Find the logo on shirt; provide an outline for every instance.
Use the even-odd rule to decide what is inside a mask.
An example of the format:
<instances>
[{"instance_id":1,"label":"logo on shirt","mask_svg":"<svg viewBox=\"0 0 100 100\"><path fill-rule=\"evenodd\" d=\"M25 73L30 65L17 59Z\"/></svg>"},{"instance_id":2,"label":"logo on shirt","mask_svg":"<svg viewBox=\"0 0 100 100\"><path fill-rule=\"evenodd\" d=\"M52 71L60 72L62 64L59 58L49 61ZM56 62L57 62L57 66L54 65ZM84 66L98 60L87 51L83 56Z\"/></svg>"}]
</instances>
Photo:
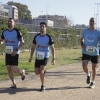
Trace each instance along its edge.
<instances>
[{"instance_id":1,"label":"logo on shirt","mask_svg":"<svg viewBox=\"0 0 100 100\"><path fill-rule=\"evenodd\" d=\"M48 46L45 46L37 45L38 48L46 48Z\"/></svg>"},{"instance_id":2,"label":"logo on shirt","mask_svg":"<svg viewBox=\"0 0 100 100\"><path fill-rule=\"evenodd\" d=\"M9 40L5 40L6 43L15 43L15 41L11 40L13 41Z\"/></svg>"},{"instance_id":3,"label":"logo on shirt","mask_svg":"<svg viewBox=\"0 0 100 100\"><path fill-rule=\"evenodd\" d=\"M87 35L86 37L88 42L94 42L95 36L93 35Z\"/></svg>"}]
</instances>

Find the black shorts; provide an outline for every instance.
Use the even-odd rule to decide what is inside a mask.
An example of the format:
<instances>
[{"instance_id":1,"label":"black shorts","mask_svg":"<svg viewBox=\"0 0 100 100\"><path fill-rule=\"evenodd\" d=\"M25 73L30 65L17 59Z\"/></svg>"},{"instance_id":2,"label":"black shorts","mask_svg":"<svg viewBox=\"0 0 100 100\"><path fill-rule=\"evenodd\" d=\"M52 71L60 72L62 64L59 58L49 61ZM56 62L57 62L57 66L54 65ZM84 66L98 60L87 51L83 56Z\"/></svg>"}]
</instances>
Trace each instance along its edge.
<instances>
[{"instance_id":1,"label":"black shorts","mask_svg":"<svg viewBox=\"0 0 100 100\"><path fill-rule=\"evenodd\" d=\"M11 56L11 54L6 54L5 59L6 65L13 65L18 66L18 64L19 54L14 55L16 56Z\"/></svg>"},{"instance_id":2,"label":"black shorts","mask_svg":"<svg viewBox=\"0 0 100 100\"><path fill-rule=\"evenodd\" d=\"M92 56L84 54L82 54L82 60L90 60L91 62L96 64L97 62L98 64L99 58L98 54L97 56Z\"/></svg>"},{"instance_id":3,"label":"black shorts","mask_svg":"<svg viewBox=\"0 0 100 100\"><path fill-rule=\"evenodd\" d=\"M99 56L100 54L100 48L99 50Z\"/></svg>"},{"instance_id":4,"label":"black shorts","mask_svg":"<svg viewBox=\"0 0 100 100\"><path fill-rule=\"evenodd\" d=\"M36 58L35 63L35 68L40 68L41 64L42 65L46 66L48 61L48 58L44 58L43 60L37 60Z\"/></svg>"}]
</instances>

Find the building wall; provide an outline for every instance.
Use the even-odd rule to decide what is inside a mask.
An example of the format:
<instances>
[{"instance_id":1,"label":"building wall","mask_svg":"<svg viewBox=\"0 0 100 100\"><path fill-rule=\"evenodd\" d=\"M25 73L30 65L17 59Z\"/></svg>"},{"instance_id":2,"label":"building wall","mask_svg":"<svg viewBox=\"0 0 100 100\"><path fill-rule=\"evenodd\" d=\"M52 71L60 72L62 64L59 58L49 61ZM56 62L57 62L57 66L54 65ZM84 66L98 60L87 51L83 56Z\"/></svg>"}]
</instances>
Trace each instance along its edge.
<instances>
[{"instance_id":1,"label":"building wall","mask_svg":"<svg viewBox=\"0 0 100 100\"><path fill-rule=\"evenodd\" d=\"M8 18L9 14L9 10L3 8L5 7L0 3L0 17Z\"/></svg>"},{"instance_id":2,"label":"building wall","mask_svg":"<svg viewBox=\"0 0 100 100\"><path fill-rule=\"evenodd\" d=\"M50 20L45 19L41 18L43 19L39 18L35 18L34 20L33 18L33 24L39 26L40 24L40 22L44 22L48 24L47 25L50 27L53 27L54 26L54 22Z\"/></svg>"},{"instance_id":3,"label":"building wall","mask_svg":"<svg viewBox=\"0 0 100 100\"><path fill-rule=\"evenodd\" d=\"M14 6L10 5L5 5L4 3L3 7L4 5L4 8L9 10L9 18L14 18L16 21L18 18L18 8Z\"/></svg>"},{"instance_id":4,"label":"building wall","mask_svg":"<svg viewBox=\"0 0 100 100\"><path fill-rule=\"evenodd\" d=\"M54 22L54 27L60 27L65 28L69 26L70 25L69 21L70 22L66 17L66 16L52 15L41 15L37 17L37 19L40 18L41 20L45 19L50 20Z\"/></svg>"}]
</instances>

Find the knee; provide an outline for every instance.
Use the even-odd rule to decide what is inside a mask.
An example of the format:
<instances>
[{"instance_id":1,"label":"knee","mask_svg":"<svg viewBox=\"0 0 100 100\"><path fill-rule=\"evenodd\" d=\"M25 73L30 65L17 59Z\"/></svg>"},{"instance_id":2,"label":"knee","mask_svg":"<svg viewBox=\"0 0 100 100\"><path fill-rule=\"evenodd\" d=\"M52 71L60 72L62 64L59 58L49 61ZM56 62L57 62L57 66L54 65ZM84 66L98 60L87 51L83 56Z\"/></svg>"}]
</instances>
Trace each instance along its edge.
<instances>
[{"instance_id":1,"label":"knee","mask_svg":"<svg viewBox=\"0 0 100 100\"><path fill-rule=\"evenodd\" d=\"M40 75L38 74L40 73L35 71L35 74L38 75Z\"/></svg>"},{"instance_id":2,"label":"knee","mask_svg":"<svg viewBox=\"0 0 100 100\"><path fill-rule=\"evenodd\" d=\"M40 70L40 74L44 74L44 70Z\"/></svg>"},{"instance_id":3,"label":"knee","mask_svg":"<svg viewBox=\"0 0 100 100\"><path fill-rule=\"evenodd\" d=\"M12 70L11 66L7 66L7 70L10 71Z\"/></svg>"}]
</instances>

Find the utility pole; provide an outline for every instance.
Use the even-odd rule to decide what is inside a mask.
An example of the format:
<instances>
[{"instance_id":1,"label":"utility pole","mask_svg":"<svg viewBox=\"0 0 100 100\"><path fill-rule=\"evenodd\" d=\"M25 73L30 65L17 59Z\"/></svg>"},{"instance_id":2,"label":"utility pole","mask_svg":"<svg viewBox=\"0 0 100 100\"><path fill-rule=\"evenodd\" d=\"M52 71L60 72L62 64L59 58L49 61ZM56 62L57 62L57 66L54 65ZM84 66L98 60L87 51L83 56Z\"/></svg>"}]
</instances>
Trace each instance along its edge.
<instances>
[{"instance_id":1,"label":"utility pole","mask_svg":"<svg viewBox=\"0 0 100 100\"><path fill-rule=\"evenodd\" d=\"M41 13L41 23L42 21L42 12L44 11L40 11Z\"/></svg>"},{"instance_id":2,"label":"utility pole","mask_svg":"<svg viewBox=\"0 0 100 100\"><path fill-rule=\"evenodd\" d=\"M97 11L96 18L98 27L96 28L99 28L99 7L100 3L95 3L97 6Z\"/></svg>"}]
</instances>

